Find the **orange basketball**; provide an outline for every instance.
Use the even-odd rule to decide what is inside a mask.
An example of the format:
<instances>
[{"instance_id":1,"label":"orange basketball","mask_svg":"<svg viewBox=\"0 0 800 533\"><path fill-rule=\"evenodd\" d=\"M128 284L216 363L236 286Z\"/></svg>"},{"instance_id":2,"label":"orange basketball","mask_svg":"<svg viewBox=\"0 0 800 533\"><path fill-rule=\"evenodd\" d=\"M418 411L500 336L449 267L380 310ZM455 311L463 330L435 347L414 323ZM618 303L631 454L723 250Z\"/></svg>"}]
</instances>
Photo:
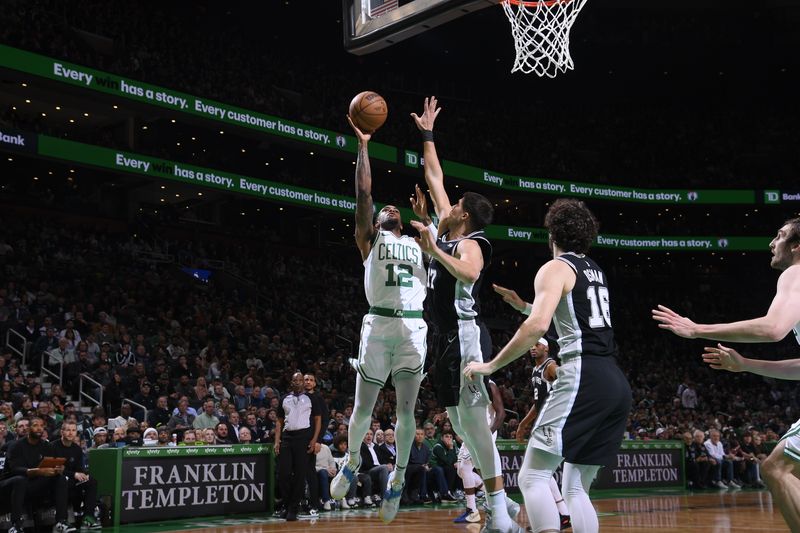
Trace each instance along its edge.
<instances>
[{"instance_id":1,"label":"orange basketball","mask_svg":"<svg viewBox=\"0 0 800 533\"><path fill-rule=\"evenodd\" d=\"M354 124L361 130L366 133L372 133L383 125L387 117L388 111L388 107L383 97L372 91L365 91L356 95L352 100L349 107L349 115Z\"/></svg>"}]
</instances>

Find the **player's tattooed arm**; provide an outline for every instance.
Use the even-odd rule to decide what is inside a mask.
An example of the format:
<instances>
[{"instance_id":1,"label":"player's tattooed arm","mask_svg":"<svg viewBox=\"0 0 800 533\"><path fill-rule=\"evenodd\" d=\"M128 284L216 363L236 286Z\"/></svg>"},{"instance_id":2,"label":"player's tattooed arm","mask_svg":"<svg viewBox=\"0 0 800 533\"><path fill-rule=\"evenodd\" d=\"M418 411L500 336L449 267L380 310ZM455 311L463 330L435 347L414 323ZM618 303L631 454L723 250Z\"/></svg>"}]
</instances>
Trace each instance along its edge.
<instances>
[{"instance_id":1,"label":"player's tattooed arm","mask_svg":"<svg viewBox=\"0 0 800 533\"><path fill-rule=\"evenodd\" d=\"M356 203L355 223L356 227L355 234L356 243L364 260L368 257L375 233L375 229L372 223L374 208L371 191L372 183L368 149L368 143L371 138L370 134L362 132L352 121L349 116L346 116L358 140L358 149L355 175Z\"/></svg>"}]
</instances>

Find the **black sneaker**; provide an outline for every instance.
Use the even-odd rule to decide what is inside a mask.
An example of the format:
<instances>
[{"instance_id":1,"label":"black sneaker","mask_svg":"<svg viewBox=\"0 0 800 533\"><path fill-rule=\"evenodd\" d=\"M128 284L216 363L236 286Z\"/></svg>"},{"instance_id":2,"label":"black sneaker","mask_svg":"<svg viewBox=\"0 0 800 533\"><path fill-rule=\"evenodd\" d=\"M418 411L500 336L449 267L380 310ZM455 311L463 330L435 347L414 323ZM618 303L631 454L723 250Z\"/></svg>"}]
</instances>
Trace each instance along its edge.
<instances>
[{"instance_id":1,"label":"black sneaker","mask_svg":"<svg viewBox=\"0 0 800 533\"><path fill-rule=\"evenodd\" d=\"M285 517L286 521L296 521L298 520L297 513L294 511L288 511Z\"/></svg>"},{"instance_id":2,"label":"black sneaker","mask_svg":"<svg viewBox=\"0 0 800 533\"><path fill-rule=\"evenodd\" d=\"M569 515L560 515L560 529L563 530L571 528L571 524L570 517Z\"/></svg>"}]
</instances>

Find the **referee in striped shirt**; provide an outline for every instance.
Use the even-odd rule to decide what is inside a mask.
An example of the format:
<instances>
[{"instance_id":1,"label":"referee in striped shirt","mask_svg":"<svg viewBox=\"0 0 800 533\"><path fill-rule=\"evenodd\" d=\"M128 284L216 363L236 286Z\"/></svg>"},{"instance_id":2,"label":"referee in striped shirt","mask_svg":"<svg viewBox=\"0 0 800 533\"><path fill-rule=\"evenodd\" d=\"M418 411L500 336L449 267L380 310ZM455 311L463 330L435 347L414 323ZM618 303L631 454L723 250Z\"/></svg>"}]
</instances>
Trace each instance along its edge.
<instances>
[{"instance_id":1,"label":"referee in striped shirt","mask_svg":"<svg viewBox=\"0 0 800 533\"><path fill-rule=\"evenodd\" d=\"M321 428L321 412L318 404L312 401L311 397L304 392L304 377L301 372L293 374L291 384L292 392L282 398L277 410L277 418L275 444L275 452L278 457L279 481L286 505L286 521L297 521L298 506L304 492L306 480L306 471L309 464L308 455L313 453Z\"/></svg>"}]
</instances>

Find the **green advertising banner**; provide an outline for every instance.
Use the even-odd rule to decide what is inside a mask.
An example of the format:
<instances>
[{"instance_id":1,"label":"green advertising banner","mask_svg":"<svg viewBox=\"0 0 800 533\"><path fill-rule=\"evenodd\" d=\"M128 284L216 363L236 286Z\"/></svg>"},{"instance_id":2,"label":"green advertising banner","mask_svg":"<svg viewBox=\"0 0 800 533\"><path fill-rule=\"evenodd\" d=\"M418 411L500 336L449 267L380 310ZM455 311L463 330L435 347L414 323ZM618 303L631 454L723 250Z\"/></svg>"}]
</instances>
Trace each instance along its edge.
<instances>
[{"instance_id":1,"label":"green advertising banner","mask_svg":"<svg viewBox=\"0 0 800 533\"><path fill-rule=\"evenodd\" d=\"M639 236L604 234L599 234L594 246L601 248L622 249L644 251L767 251L772 237L693 236ZM548 238L547 229L539 228L503 226L488 226L486 230L487 236L492 239L519 241L525 241L535 243L547 243Z\"/></svg>"},{"instance_id":2,"label":"green advertising banner","mask_svg":"<svg viewBox=\"0 0 800 533\"><path fill-rule=\"evenodd\" d=\"M356 154L357 142L355 137L276 117L149 84L6 46L0 44L0 66L34 75L160 107L173 111L186 113L225 124L243 127L293 140ZM397 148L373 142L369 145L371 157L393 163L397 161Z\"/></svg>"},{"instance_id":3,"label":"green advertising banner","mask_svg":"<svg viewBox=\"0 0 800 533\"><path fill-rule=\"evenodd\" d=\"M658 204L753 204L756 200L756 193L752 190L688 190L666 189L645 189L564 181L515 176L444 160L442 164L444 173L448 176L512 191L524 191L562 196L572 196L590 199L611 200Z\"/></svg>"},{"instance_id":4,"label":"green advertising banner","mask_svg":"<svg viewBox=\"0 0 800 533\"><path fill-rule=\"evenodd\" d=\"M355 198L241 175L88 144L38 134L37 143L38 155L96 167L171 180L187 184L258 197L269 200L342 213L354 213L356 204ZM767 250L772 237L701 236L638 236L603 234L598 236L596 246L603 248L644 251L760 251ZM543 228L491 225L486 228L487 236L492 239L530 243L547 243L547 231ZM409 219L412 215L410 209L403 208L403 216ZM26 138L37 138L32 133L19 133ZM12 149L0 144L0 149Z\"/></svg>"},{"instance_id":5,"label":"green advertising banner","mask_svg":"<svg viewBox=\"0 0 800 533\"><path fill-rule=\"evenodd\" d=\"M39 140L39 155L120 171L123 171L182 182L183 183L265 198L271 200L347 213L352 213L355 209L355 199L347 197L280 183L268 181L161 159L157 158L40 135Z\"/></svg>"},{"instance_id":6,"label":"green advertising banner","mask_svg":"<svg viewBox=\"0 0 800 533\"><path fill-rule=\"evenodd\" d=\"M0 44L0 66L5 68L144 103L226 124L240 126L271 135L355 154L357 143L355 137L257 112L172 90L6 46ZM450 177L514 192L525 192L603 200L611 200L655 204L753 204L758 201L768 205L781 203L777 191L764 191L728 189L714 190L645 189L516 176L445 160L441 162L445 173ZM372 158L402 165L415 170L425 163L419 153L409 150L400 151L396 148L375 142L370 142L370 154Z\"/></svg>"}]
</instances>

